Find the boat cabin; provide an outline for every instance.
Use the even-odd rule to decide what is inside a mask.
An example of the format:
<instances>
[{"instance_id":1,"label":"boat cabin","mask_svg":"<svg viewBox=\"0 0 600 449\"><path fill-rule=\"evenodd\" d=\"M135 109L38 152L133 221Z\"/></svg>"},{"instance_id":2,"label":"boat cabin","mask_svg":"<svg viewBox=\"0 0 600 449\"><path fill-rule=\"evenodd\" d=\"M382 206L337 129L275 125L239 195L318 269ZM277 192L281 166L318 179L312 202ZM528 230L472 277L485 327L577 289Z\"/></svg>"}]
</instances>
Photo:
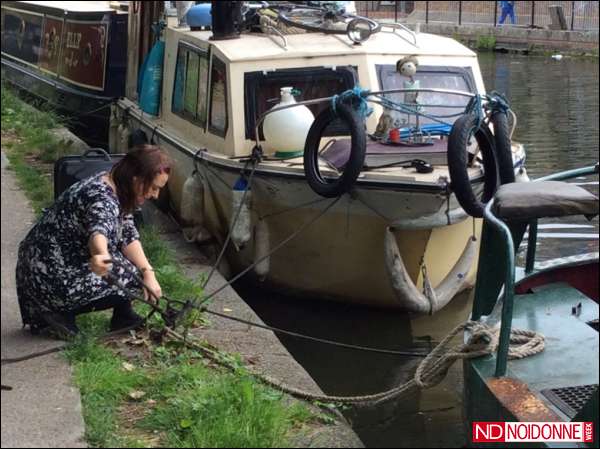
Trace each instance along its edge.
<instances>
[{"instance_id":1,"label":"boat cabin","mask_svg":"<svg viewBox=\"0 0 600 449\"><path fill-rule=\"evenodd\" d=\"M285 36L285 44L263 33L248 33L231 40L211 40L212 31L194 31L168 26L165 31L165 66L162 91L160 122L166 123L195 146L231 157L249 155L254 145L256 120L265 112L279 102L281 87L293 87L298 102L339 94L357 85L372 90L401 88L408 78L396 72L396 64L400 57L416 54L420 65L415 79L419 80L421 88L439 88L484 94L484 88L475 53L452 39L425 34L414 35L416 46L394 32L376 34L360 45L354 45L348 40L325 34L293 34ZM448 106L465 107L468 98L425 92L420 95L421 103L440 104L430 112L448 112ZM368 130L374 131L383 108L376 106L376 110L367 121ZM329 105L324 102L308 106L314 116ZM276 151L266 141L264 149L267 153ZM340 130L333 129L330 134L340 134ZM260 138L265 138L259 128Z\"/></svg>"}]
</instances>

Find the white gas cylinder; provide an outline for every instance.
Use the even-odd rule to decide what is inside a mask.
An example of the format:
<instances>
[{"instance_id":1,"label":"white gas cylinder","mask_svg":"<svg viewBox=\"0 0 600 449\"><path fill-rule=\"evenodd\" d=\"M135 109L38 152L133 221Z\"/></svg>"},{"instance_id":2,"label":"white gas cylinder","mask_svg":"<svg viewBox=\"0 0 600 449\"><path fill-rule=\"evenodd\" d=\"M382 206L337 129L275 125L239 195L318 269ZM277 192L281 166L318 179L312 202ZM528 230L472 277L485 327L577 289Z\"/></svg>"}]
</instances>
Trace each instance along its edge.
<instances>
[{"instance_id":1,"label":"white gas cylinder","mask_svg":"<svg viewBox=\"0 0 600 449\"><path fill-rule=\"evenodd\" d=\"M268 148L272 151L279 157L293 156L296 152L300 155L303 152L307 135L314 120L314 116L310 110L303 105L293 107L270 113L266 116L263 125L263 131ZM281 90L281 101L271 110L297 103L292 93L294 87L283 87Z\"/></svg>"}]
</instances>

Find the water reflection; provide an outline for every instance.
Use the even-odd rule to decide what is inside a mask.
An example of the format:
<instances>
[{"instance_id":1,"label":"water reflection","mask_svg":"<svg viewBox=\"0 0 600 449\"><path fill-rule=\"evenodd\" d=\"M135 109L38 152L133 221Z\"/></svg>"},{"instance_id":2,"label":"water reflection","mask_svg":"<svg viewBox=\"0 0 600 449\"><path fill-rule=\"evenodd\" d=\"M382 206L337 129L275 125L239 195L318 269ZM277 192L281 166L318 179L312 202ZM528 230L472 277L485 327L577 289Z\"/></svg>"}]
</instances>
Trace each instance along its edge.
<instances>
[{"instance_id":1,"label":"water reflection","mask_svg":"<svg viewBox=\"0 0 600 449\"><path fill-rule=\"evenodd\" d=\"M596 59L567 58L557 61L545 56L535 57L501 54L484 54L479 57L483 76L488 91L496 90L507 95L518 118L518 124L513 139L524 143L527 153L527 169L532 178L564 170L595 164L598 160L599 80L599 67ZM538 261L567 255L598 251L598 217L589 223L583 216L557 219L548 219L540 222L556 226L548 233L580 234L563 238L552 235L542 236L538 243ZM598 176L573 180L598 196ZM572 228L571 225L592 225L592 228ZM519 262L523 263L521 251Z\"/></svg>"}]
</instances>

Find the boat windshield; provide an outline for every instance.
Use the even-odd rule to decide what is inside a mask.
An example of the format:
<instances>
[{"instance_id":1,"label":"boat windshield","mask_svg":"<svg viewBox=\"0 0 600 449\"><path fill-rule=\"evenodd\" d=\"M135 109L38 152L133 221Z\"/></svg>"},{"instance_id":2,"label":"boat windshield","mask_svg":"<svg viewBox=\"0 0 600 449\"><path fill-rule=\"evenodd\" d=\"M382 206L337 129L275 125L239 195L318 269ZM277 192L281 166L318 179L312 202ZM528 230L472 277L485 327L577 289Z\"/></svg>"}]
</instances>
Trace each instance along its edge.
<instances>
[{"instance_id":1,"label":"boat windshield","mask_svg":"<svg viewBox=\"0 0 600 449\"><path fill-rule=\"evenodd\" d=\"M246 123L246 138L254 139L254 129L256 121L263 113L277 105L281 100L281 89L285 87L292 87L294 99L298 102L302 101L333 96L353 88L357 81L356 68L350 66L336 67L325 67L294 68L265 72L245 72L245 101ZM343 123L330 125L324 135L334 135L347 133L343 128ZM329 105L325 102L308 106L315 117L324 109Z\"/></svg>"},{"instance_id":2,"label":"boat windshield","mask_svg":"<svg viewBox=\"0 0 600 449\"><path fill-rule=\"evenodd\" d=\"M414 88L432 88L474 93L475 89L471 68L451 67L428 67L420 66L414 78L415 84L411 82L410 78L399 73L394 65L377 65L377 71L381 89L386 90ZM385 94L385 98L395 102L406 104L414 104L413 110L419 110L419 125L434 123L440 123L433 118L436 118L448 124L453 124L469 101L467 97L445 93L429 92L419 92L416 96L411 93L397 93ZM416 114L393 111L396 127L411 127L417 124Z\"/></svg>"}]
</instances>

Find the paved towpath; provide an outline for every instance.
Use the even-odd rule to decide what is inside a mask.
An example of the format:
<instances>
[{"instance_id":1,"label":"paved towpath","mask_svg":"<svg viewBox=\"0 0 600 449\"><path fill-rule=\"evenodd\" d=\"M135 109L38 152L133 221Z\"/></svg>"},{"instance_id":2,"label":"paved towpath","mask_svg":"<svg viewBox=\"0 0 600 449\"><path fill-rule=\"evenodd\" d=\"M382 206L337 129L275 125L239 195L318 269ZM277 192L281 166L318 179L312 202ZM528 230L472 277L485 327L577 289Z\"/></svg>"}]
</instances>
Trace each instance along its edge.
<instances>
[{"instance_id":1,"label":"paved towpath","mask_svg":"<svg viewBox=\"0 0 600 449\"><path fill-rule=\"evenodd\" d=\"M1 383L13 387L12 391L1 391L1 447L86 447L83 438L84 430L79 391L73 385L71 370L66 360L59 354L53 354L12 365L1 366ZM15 288L15 269L18 244L30 229L35 218L28 201L16 185L14 173L7 169L8 162L3 152L1 158L1 358L12 358L57 346L62 342L32 335L22 329Z\"/></svg>"}]
</instances>

